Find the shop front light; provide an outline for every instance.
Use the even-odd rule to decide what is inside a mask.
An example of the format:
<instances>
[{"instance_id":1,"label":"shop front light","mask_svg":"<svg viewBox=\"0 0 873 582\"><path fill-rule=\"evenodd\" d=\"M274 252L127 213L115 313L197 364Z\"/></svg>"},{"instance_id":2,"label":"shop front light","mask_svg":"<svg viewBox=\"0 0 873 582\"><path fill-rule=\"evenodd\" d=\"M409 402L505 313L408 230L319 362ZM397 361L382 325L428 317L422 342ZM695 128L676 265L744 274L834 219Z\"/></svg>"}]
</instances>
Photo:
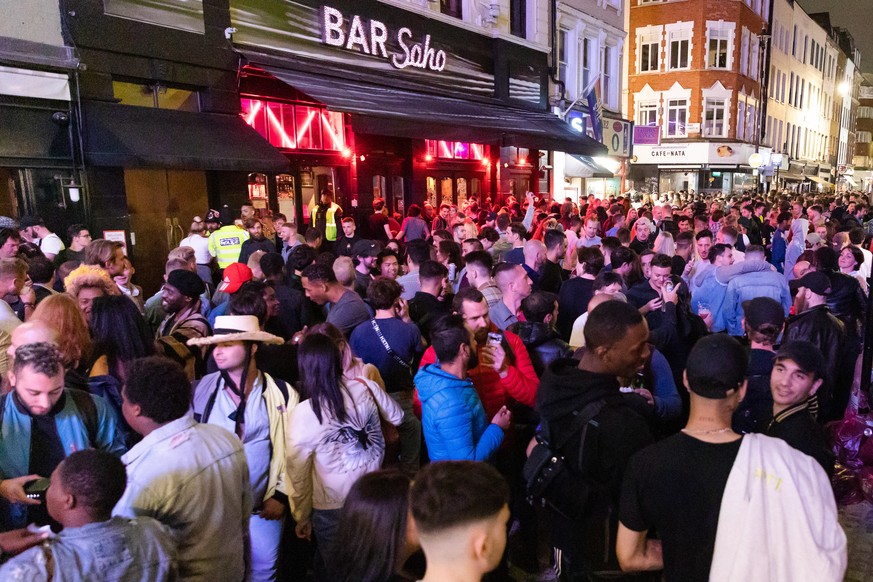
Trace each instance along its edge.
<instances>
[{"instance_id":1,"label":"shop front light","mask_svg":"<svg viewBox=\"0 0 873 582\"><path fill-rule=\"evenodd\" d=\"M346 158L350 158L352 156L352 152L349 148L345 148L342 152L342 156Z\"/></svg>"}]
</instances>

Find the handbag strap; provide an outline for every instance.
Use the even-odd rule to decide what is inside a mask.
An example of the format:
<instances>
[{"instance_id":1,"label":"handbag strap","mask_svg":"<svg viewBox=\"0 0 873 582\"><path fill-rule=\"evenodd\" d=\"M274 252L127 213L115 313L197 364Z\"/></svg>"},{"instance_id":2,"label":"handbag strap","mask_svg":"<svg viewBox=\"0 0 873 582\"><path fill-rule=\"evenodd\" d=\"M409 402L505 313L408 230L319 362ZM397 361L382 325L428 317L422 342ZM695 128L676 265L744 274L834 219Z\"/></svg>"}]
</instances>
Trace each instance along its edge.
<instances>
[{"instance_id":1,"label":"handbag strap","mask_svg":"<svg viewBox=\"0 0 873 582\"><path fill-rule=\"evenodd\" d=\"M385 338L375 318L371 320L372 326L381 343L389 355L398 363L408 370L411 369L411 364L406 362L394 352Z\"/></svg>"},{"instance_id":2,"label":"handbag strap","mask_svg":"<svg viewBox=\"0 0 873 582\"><path fill-rule=\"evenodd\" d=\"M376 407L380 420L383 419L380 406L370 386L370 383L361 377L356 377L355 380L362 384L368 392Z\"/></svg>"}]
</instances>

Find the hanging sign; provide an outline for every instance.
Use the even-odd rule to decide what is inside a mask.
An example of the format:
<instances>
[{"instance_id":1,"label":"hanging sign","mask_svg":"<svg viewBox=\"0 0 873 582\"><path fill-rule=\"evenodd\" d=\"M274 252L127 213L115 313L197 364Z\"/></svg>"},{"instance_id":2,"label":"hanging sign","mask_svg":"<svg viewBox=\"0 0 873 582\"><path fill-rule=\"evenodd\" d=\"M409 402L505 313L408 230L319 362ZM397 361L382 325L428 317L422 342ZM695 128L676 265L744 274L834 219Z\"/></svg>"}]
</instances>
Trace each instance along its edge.
<instances>
[{"instance_id":1,"label":"hanging sign","mask_svg":"<svg viewBox=\"0 0 873 582\"><path fill-rule=\"evenodd\" d=\"M386 45L389 35L389 29L383 22L373 19L366 22L358 15L353 15L348 19L337 9L327 6L322 7L322 40L324 44L387 59L394 68L401 69L410 67L440 72L445 68L447 56L445 50L435 50L431 45L431 34L425 34L421 42L414 42L412 31L406 27L399 28L394 35L400 51L389 55Z\"/></svg>"}]
</instances>

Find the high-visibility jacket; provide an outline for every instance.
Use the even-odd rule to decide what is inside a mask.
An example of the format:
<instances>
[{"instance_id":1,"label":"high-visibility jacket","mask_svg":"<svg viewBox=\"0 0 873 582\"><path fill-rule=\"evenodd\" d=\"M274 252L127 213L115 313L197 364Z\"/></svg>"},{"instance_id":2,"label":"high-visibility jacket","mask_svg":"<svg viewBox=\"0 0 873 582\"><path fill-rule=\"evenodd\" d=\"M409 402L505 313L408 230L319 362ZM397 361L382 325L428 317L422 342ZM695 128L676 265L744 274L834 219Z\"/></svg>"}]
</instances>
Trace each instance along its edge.
<instances>
[{"instance_id":1,"label":"high-visibility jacket","mask_svg":"<svg viewBox=\"0 0 873 582\"><path fill-rule=\"evenodd\" d=\"M336 241L337 235L336 212L342 210L336 203L332 203L327 209L325 215L325 229L324 236L327 241ZM311 224L315 227L317 227L317 215L321 205L317 205L312 208L311 215Z\"/></svg>"},{"instance_id":2,"label":"high-visibility jacket","mask_svg":"<svg viewBox=\"0 0 873 582\"><path fill-rule=\"evenodd\" d=\"M219 229L211 234L209 238L208 246L210 254L217 259L219 268L223 269L238 260L243 242L250 237L247 231L238 227L234 224L230 224Z\"/></svg>"}]
</instances>

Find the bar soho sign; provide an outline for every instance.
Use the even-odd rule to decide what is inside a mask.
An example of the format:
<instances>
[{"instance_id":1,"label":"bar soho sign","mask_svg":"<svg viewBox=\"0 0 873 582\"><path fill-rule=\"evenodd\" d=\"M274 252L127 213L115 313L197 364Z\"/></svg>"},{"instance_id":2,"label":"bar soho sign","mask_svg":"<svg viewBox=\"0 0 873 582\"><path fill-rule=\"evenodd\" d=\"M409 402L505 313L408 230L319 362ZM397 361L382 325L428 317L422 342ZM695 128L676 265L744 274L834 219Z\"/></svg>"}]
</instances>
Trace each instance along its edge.
<instances>
[{"instance_id":1,"label":"bar soho sign","mask_svg":"<svg viewBox=\"0 0 873 582\"><path fill-rule=\"evenodd\" d=\"M397 70L411 67L439 72L445 68L447 56L445 50L435 50L430 46L431 36L427 33L421 42L413 42L411 30L405 26L396 31L396 40L401 52L389 55L386 46L388 39L388 27L380 21L371 18L366 27L360 15L353 15L346 26L346 19L340 10L327 6L322 7L322 40L324 44L387 59Z\"/></svg>"}]
</instances>

